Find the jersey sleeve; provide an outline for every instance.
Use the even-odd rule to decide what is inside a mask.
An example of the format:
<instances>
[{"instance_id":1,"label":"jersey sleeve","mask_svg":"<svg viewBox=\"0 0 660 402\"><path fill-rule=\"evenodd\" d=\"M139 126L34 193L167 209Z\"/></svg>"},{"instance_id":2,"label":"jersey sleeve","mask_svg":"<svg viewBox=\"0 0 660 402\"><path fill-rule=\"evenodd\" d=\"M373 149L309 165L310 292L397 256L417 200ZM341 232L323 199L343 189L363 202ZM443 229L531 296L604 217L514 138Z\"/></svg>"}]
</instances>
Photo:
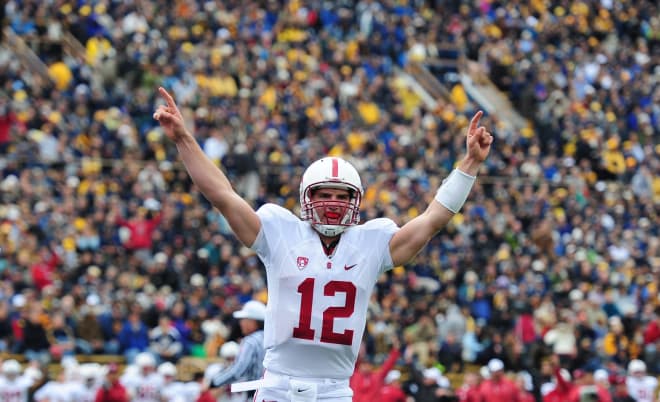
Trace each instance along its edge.
<instances>
[{"instance_id":1,"label":"jersey sleeve","mask_svg":"<svg viewBox=\"0 0 660 402\"><path fill-rule=\"evenodd\" d=\"M257 214L260 220L261 228L254 243L252 244L251 249L254 250L264 263L267 268L273 265L270 260L274 253L273 251L283 246L284 242L289 238L291 234L296 232L298 226L301 220L288 210L275 204L270 203L264 205L257 210Z\"/></svg>"},{"instance_id":2,"label":"jersey sleeve","mask_svg":"<svg viewBox=\"0 0 660 402\"><path fill-rule=\"evenodd\" d=\"M363 235L359 242L369 249L374 248L374 254L380 256L380 274L393 268L393 263L390 251L389 244L393 235L400 229L391 219L385 218L377 218L369 221L362 225L362 231Z\"/></svg>"}]
</instances>

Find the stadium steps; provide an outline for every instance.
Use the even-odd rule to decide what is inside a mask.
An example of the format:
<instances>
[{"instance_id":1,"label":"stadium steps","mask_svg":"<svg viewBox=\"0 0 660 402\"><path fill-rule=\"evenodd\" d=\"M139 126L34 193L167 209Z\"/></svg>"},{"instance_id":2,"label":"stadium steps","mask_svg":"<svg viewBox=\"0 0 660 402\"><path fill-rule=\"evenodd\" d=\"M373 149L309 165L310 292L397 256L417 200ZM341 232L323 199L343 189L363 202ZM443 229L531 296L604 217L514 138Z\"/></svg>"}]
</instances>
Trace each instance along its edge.
<instances>
[{"instance_id":1,"label":"stadium steps","mask_svg":"<svg viewBox=\"0 0 660 402\"><path fill-rule=\"evenodd\" d=\"M484 109L488 114L496 114L504 126L511 131L518 132L529 126L529 122L519 113L504 93L496 87L494 83L489 79L481 67L476 62L468 61L465 68L460 73L460 79L462 84L468 95Z\"/></svg>"},{"instance_id":2,"label":"stadium steps","mask_svg":"<svg viewBox=\"0 0 660 402\"><path fill-rule=\"evenodd\" d=\"M86 50L83 44L69 31L65 29L62 33L61 42L62 48L66 53L75 58L79 60L86 60Z\"/></svg>"},{"instance_id":3,"label":"stadium steps","mask_svg":"<svg viewBox=\"0 0 660 402\"><path fill-rule=\"evenodd\" d=\"M22 66L33 75L38 76L45 82L53 83L53 81L49 74L47 66L32 49L26 44L25 40L18 35L7 25L3 30L3 34L6 39L3 43L15 56Z\"/></svg>"},{"instance_id":4,"label":"stadium steps","mask_svg":"<svg viewBox=\"0 0 660 402\"><path fill-rule=\"evenodd\" d=\"M424 64L414 61L408 62L406 72L419 86L424 91L426 95L431 97L434 101L440 100L446 103L450 101L450 92L434 75ZM435 104L427 106L430 106L435 109ZM425 98L424 93L421 98Z\"/></svg>"}]
</instances>

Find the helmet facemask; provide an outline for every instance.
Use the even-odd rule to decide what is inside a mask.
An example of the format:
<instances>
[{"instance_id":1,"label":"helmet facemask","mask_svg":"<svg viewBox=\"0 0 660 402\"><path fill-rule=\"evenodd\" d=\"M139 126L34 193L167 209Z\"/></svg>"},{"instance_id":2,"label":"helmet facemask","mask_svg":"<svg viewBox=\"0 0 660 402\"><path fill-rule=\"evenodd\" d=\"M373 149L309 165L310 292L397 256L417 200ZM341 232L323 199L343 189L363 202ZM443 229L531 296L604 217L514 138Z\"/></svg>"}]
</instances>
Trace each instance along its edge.
<instances>
[{"instance_id":1,"label":"helmet facemask","mask_svg":"<svg viewBox=\"0 0 660 402\"><path fill-rule=\"evenodd\" d=\"M311 197L314 191L324 188L337 188L333 186L325 186L321 185L308 189L303 196L305 200L301 212L303 220L308 220L316 230L324 236L333 237L342 233L347 227L358 224L360 219L359 211L359 207L361 199L360 192L352 189L348 189L350 196L349 201L331 200L322 200L312 201ZM323 210L325 215L325 219L319 216L319 210ZM338 210L337 217L332 216L333 212L332 209Z\"/></svg>"},{"instance_id":2,"label":"helmet facemask","mask_svg":"<svg viewBox=\"0 0 660 402\"><path fill-rule=\"evenodd\" d=\"M359 223L360 218L359 209L363 190L358 172L351 164L342 159L333 157L328 157L319 160L310 165L302 177L300 188L300 201L301 209L300 214L302 219L310 222L316 231L325 236L332 237L339 235L348 227ZM349 191L349 200L320 200L312 201L312 194L319 189L338 189ZM331 216L328 222L328 210L337 209L341 212L336 218ZM325 213L325 217L319 216L321 209Z\"/></svg>"}]
</instances>

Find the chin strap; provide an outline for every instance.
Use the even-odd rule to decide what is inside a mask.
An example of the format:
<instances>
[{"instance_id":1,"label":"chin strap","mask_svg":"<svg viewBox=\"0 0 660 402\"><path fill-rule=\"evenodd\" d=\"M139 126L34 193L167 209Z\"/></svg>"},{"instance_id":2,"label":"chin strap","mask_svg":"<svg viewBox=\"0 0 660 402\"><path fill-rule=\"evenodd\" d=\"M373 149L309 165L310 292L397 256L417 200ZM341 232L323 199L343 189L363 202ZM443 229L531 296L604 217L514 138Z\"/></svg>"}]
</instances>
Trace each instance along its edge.
<instances>
[{"instance_id":1,"label":"chin strap","mask_svg":"<svg viewBox=\"0 0 660 402\"><path fill-rule=\"evenodd\" d=\"M337 236L342 233L348 227L343 225L331 225L317 224L313 224L314 229L321 234L328 237L332 237Z\"/></svg>"}]
</instances>

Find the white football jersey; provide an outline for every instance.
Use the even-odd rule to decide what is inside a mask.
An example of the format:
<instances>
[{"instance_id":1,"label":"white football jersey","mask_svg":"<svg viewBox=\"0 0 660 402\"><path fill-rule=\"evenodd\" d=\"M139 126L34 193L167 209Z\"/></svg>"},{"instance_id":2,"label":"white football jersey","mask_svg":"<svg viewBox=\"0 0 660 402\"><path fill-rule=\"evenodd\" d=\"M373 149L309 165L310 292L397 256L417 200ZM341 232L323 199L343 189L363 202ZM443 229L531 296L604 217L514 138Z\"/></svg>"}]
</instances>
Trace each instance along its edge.
<instances>
[{"instance_id":1,"label":"white football jersey","mask_svg":"<svg viewBox=\"0 0 660 402\"><path fill-rule=\"evenodd\" d=\"M196 401L199 396L201 392L201 387L200 383L194 381L191 381L183 383L182 392L185 401Z\"/></svg>"},{"instance_id":2,"label":"white football jersey","mask_svg":"<svg viewBox=\"0 0 660 402\"><path fill-rule=\"evenodd\" d=\"M74 397L75 393L74 392L75 383L69 382L49 381L35 392L34 397L35 401L40 402L40 401L55 402L78 402Z\"/></svg>"},{"instance_id":3,"label":"white football jersey","mask_svg":"<svg viewBox=\"0 0 660 402\"><path fill-rule=\"evenodd\" d=\"M378 277L393 266L388 243L398 228L392 220L380 218L372 220L362 225L352 226L345 230L332 256L328 256L324 253L320 238L309 223L298 218L288 210L273 204L266 204L257 211L262 227L252 247L266 266L269 295L266 314L264 343L267 350L264 361L265 369L280 374L301 377L348 379L352 375L364 330L369 300Z\"/></svg>"},{"instance_id":4,"label":"white football jersey","mask_svg":"<svg viewBox=\"0 0 660 402\"><path fill-rule=\"evenodd\" d=\"M177 381L172 381L174 382L164 383L161 390L161 400L165 402L179 402L186 399L183 399L184 383Z\"/></svg>"},{"instance_id":5,"label":"white football jersey","mask_svg":"<svg viewBox=\"0 0 660 402\"><path fill-rule=\"evenodd\" d=\"M627 390L629 395L638 402L654 402L656 389L658 386L658 380L652 376L645 376L640 378L632 376L628 376L626 379Z\"/></svg>"},{"instance_id":6,"label":"white football jersey","mask_svg":"<svg viewBox=\"0 0 660 402\"><path fill-rule=\"evenodd\" d=\"M34 384L31 378L24 376L20 376L11 380L5 377L0 376L0 402L28 402L28 394L29 388Z\"/></svg>"},{"instance_id":7,"label":"white football jersey","mask_svg":"<svg viewBox=\"0 0 660 402\"><path fill-rule=\"evenodd\" d=\"M129 376L123 375L120 381L128 391L130 393L132 402L160 402L160 396L162 387L164 382L162 376L156 373L150 373L146 376L140 374Z\"/></svg>"},{"instance_id":8,"label":"white football jersey","mask_svg":"<svg viewBox=\"0 0 660 402\"><path fill-rule=\"evenodd\" d=\"M90 387L84 384L80 383L71 383L72 400L78 402L94 402L99 388L99 385L96 384Z\"/></svg>"}]
</instances>

